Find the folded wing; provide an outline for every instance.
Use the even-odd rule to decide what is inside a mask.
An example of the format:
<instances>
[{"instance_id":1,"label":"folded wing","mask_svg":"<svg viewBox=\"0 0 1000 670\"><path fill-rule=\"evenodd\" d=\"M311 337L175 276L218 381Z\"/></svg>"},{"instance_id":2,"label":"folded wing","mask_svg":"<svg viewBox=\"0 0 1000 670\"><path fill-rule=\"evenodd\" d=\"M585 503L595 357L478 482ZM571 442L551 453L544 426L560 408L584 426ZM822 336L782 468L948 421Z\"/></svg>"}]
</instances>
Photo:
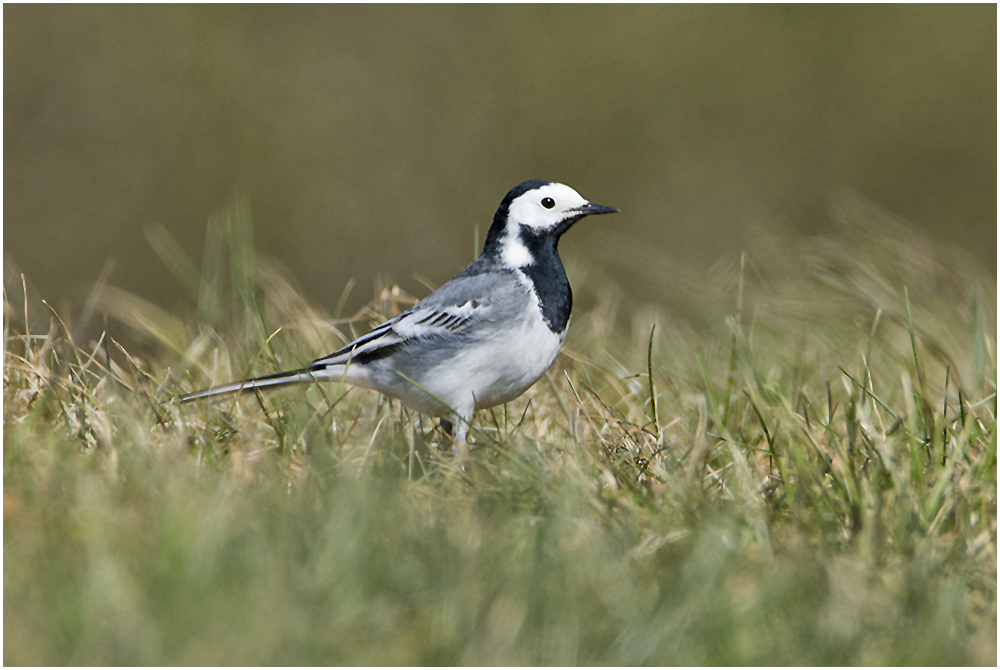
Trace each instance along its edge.
<instances>
[{"instance_id":1,"label":"folded wing","mask_svg":"<svg viewBox=\"0 0 1000 670\"><path fill-rule=\"evenodd\" d=\"M459 335L466 331L473 322L486 316L492 308L488 298L477 297L447 304L428 304L420 303L389 321L383 323L364 335L330 355L313 361L311 369L352 362L362 364L383 358L400 348L419 340L443 336Z\"/></svg>"}]
</instances>

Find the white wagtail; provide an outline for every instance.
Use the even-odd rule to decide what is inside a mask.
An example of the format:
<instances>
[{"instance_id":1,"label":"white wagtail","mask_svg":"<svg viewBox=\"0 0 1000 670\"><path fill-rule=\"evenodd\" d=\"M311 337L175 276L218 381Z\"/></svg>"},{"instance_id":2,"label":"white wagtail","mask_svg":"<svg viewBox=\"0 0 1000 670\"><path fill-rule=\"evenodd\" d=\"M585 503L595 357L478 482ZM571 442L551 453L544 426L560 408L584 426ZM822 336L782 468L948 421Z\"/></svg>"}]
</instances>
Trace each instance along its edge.
<instances>
[{"instance_id":1,"label":"white wagtail","mask_svg":"<svg viewBox=\"0 0 1000 670\"><path fill-rule=\"evenodd\" d=\"M560 236L584 216L617 212L615 208L590 203L569 186L537 180L520 183L506 194L496 213L480 256L458 275L412 307L335 352L312 362L308 367L237 382L183 395L181 403L220 395L315 381L338 381L375 390L400 400L404 405L432 416L448 417L441 422L458 443L464 443L475 410L500 405L519 397L543 375L555 358L564 339L571 314L572 292L556 247Z\"/></svg>"}]
</instances>

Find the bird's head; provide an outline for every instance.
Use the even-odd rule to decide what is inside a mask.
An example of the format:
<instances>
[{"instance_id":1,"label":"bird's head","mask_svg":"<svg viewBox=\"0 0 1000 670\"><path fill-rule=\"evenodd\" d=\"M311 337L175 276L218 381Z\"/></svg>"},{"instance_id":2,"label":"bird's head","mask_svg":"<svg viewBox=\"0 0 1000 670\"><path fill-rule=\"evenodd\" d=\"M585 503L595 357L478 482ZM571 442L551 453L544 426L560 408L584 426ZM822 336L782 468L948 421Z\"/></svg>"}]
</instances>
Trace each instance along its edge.
<instances>
[{"instance_id":1,"label":"bird's head","mask_svg":"<svg viewBox=\"0 0 1000 670\"><path fill-rule=\"evenodd\" d=\"M484 253L497 253L506 266L521 267L531 264L534 260L528 245L528 239L550 241L553 246L570 227L585 216L618 212L616 208L591 203L573 189L563 184L538 180L531 180L520 184L507 193L496 213L485 243Z\"/></svg>"}]
</instances>

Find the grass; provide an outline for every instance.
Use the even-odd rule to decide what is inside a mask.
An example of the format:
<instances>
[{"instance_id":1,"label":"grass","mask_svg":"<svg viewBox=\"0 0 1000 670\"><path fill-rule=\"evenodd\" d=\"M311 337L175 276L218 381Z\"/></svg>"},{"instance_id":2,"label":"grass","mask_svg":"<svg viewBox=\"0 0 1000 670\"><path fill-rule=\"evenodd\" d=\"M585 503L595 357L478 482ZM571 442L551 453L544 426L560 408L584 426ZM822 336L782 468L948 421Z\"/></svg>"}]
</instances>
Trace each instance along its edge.
<instances>
[{"instance_id":1,"label":"grass","mask_svg":"<svg viewBox=\"0 0 1000 670\"><path fill-rule=\"evenodd\" d=\"M639 305L592 269L570 265L579 303L566 347L551 371L520 400L476 417L470 461L459 468L435 422L371 392L325 385L183 409L167 401L179 391L300 365L411 302L390 286L358 315L322 317L273 266L253 257L246 211L237 204L210 222L201 280L190 281L192 264L162 230L149 238L190 289L193 316L183 319L102 285L87 304L125 320L154 343L128 352L109 336L75 346L69 321L34 298L18 277L6 277L4 309L4 664L675 664L996 665L996 293L994 277L945 244L934 245L868 203L845 198L836 213L837 237L813 240L758 231L743 256L694 273L643 247L609 250L669 296L661 305Z\"/></svg>"}]
</instances>

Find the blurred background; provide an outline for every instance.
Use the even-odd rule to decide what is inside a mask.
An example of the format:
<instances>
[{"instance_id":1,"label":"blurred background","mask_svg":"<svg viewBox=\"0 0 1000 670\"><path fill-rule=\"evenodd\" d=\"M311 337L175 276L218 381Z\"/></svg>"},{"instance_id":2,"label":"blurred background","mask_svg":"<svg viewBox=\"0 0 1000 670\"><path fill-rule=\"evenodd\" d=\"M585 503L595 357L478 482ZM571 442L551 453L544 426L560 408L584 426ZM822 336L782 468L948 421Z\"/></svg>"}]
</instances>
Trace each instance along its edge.
<instances>
[{"instance_id":1,"label":"blurred background","mask_svg":"<svg viewBox=\"0 0 1000 670\"><path fill-rule=\"evenodd\" d=\"M77 311L106 267L109 282L170 310L182 310L191 300L146 239L149 230L167 231L200 268L208 219L239 197L250 207L256 251L285 265L312 303L331 311L350 278L358 281L347 308L367 303L375 280L390 278L418 297L428 293L415 274L438 286L470 262L505 191L526 178L566 182L593 201L622 209L615 217L586 220L559 247L570 265L613 278L639 299L655 300L672 287L652 284L631 260L635 252L692 270L734 258L762 224L805 235L831 234L830 201L838 191L853 191L939 240L951 240L996 274L996 5L965 6L332 6L4 6L4 284L23 271L42 297Z\"/></svg>"}]
</instances>

